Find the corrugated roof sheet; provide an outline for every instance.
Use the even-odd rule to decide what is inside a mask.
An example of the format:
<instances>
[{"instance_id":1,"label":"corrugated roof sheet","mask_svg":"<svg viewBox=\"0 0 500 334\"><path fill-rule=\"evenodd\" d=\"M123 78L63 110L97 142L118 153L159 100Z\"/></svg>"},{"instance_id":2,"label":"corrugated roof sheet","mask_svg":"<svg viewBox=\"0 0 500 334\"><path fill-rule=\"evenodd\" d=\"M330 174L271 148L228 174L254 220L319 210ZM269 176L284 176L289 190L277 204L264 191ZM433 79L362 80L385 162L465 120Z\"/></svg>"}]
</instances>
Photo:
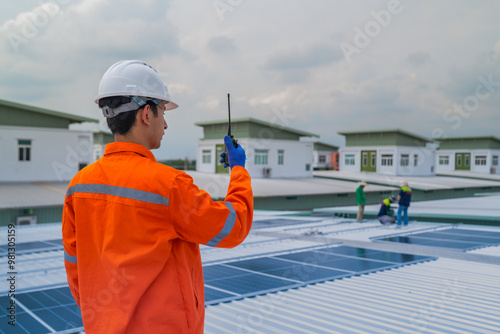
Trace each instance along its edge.
<instances>
[{"instance_id":1,"label":"corrugated roof sheet","mask_svg":"<svg viewBox=\"0 0 500 334\"><path fill-rule=\"evenodd\" d=\"M371 220L363 222L325 216L291 217L289 212L273 212L255 211L255 220L261 222L260 228L253 229L249 237L242 245L233 249L219 249L202 246L201 250L204 266L242 259L257 258L271 254L291 253L339 242L349 245L377 249L392 247L387 251L419 250L426 255L438 256L437 260L366 274L270 293L262 291L262 295L206 306L206 333L434 333L496 333L500 327L500 264L500 247L489 247L467 252L415 245L395 245L369 241L374 237L399 233L407 234L420 231L441 230L451 225L417 222L400 232ZM17 280L19 292L66 285L62 249L41 252L23 253L16 258L19 270ZM16 231L19 243L60 239L60 223L34 226L18 226ZM500 231L500 227L468 226L460 225L459 229L476 229L486 231ZM266 226L265 222L279 219L279 226ZM1 273L0 279L6 280L6 273ZM5 245L6 239L0 239L0 245ZM6 295L2 284L0 295Z\"/></svg>"},{"instance_id":2,"label":"corrugated roof sheet","mask_svg":"<svg viewBox=\"0 0 500 334\"><path fill-rule=\"evenodd\" d=\"M430 262L312 285L305 287L213 306L208 306L206 310L206 333L498 333L500 326L500 287L499 283L500 267L495 265L476 264L468 262L446 259L440 259Z\"/></svg>"}]
</instances>

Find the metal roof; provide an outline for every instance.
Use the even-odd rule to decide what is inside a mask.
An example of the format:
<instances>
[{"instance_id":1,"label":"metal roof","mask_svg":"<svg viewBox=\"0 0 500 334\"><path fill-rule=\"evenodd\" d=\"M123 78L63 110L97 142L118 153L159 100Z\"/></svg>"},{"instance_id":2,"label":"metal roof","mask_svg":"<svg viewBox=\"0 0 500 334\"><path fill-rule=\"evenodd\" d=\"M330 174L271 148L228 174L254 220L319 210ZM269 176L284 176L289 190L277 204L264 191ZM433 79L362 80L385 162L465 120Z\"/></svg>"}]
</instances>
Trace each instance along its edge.
<instances>
[{"instance_id":1,"label":"metal roof","mask_svg":"<svg viewBox=\"0 0 500 334\"><path fill-rule=\"evenodd\" d=\"M9 209L29 207L31 208L51 206L58 206L63 205L67 187L69 182L0 182L0 209Z\"/></svg>"},{"instance_id":2,"label":"metal roof","mask_svg":"<svg viewBox=\"0 0 500 334\"><path fill-rule=\"evenodd\" d=\"M276 196L307 195L328 194L349 193L353 193L358 186L351 181L345 180L332 180L316 178L261 178L263 179L255 178L252 181L252 189L255 197ZM186 172L193 177L195 183L199 188L204 189L213 197L218 198L224 198L226 194L230 176L227 174L206 173L191 171ZM374 185L365 191L394 191L396 188L389 186Z\"/></svg>"},{"instance_id":3,"label":"metal roof","mask_svg":"<svg viewBox=\"0 0 500 334\"><path fill-rule=\"evenodd\" d=\"M500 180L495 174L488 178L478 179L461 177L458 174L457 177L449 176L397 176L374 173L361 173L341 171L314 171L313 174L317 177L329 178L348 181L365 181L369 183L365 190L368 191L372 186L372 184L377 185L394 186L399 188L403 181L407 181L409 185L412 189L417 189L426 191L431 190L480 187L500 186Z\"/></svg>"},{"instance_id":4,"label":"metal roof","mask_svg":"<svg viewBox=\"0 0 500 334\"><path fill-rule=\"evenodd\" d=\"M300 212L277 212L256 211L254 228L243 244L233 249L222 249L200 246L204 266L258 258L279 254L294 254L305 249L311 250L319 247L343 245L437 257L436 260L368 273L274 292L264 291L259 295L206 306L205 333L416 333L495 333L500 327L500 283L500 247L491 247L465 252L437 247L372 242L374 237L397 234L408 234L447 229L454 226L447 224L412 222L408 228L398 231L372 220L361 222L329 216L306 215ZM15 260L19 267L17 279L18 293L66 286L62 249L55 250L49 245L46 251L41 251L37 243L32 251L20 252ZM18 245L30 242L51 244L62 236L60 223L33 226L18 226L16 230ZM500 232L500 227L459 225L454 228ZM6 285L1 285L0 297L6 294ZM8 238L2 238L0 243L4 248ZM0 278L4 282L7 274L2 272ZM0 227L0 233L6 233L6 227Z\"/></svg>"},{"instance_id":5,"label":"metal roof","mask_svg":"<svg viewBox=\"0 0 500 334\"><path fill-rule=\"evenodd\" d=\"M435 261L312 285L305 287L207 307L205 333L387 333L497 333L500 326L499 312L500 308L498 276L500 272L498 266L472 263L446 259L439 259Z\"/></svg>"},{"instance_id":6,"label":"metal roof","mask_svg":"<svg viewBox=\"0 0 500 334\"><path fill-rule=\"evenodd\" d=\"M346 136L348 135L365 134L373 134L394 133L398 133L427 142L432 142L432 139L431 139L421 136L415 134L398 128L395 128L391 129L378 129L380 130L375 129L369 130L347 131L341 131L337 132L338 134Z\"/></svg>"},{"instance_id":7,"label":"metal roof","mask_svg":"<svg viewBox=\"0 0 500 334\"><path fill-rule=\"evenodd\" d=\"M458 217L471 216L478 218L487 217L495 217L500 225L500 194L494 194L490 196L482 196L462 198L436 200L428 201L412 202L409 210L410 218L412 213L423 213L436 216L451 216L449 215L457 216L457 222L460 222ZM358 208L357 206L347 206L341 207L319 209L315 210L316 212L329 211L333 209L340 211L349 211L357 212ZM365 205L365 213L378 214L381 204Z\"/></svg>"},{"instance_id":8,"label":"metal roof","mask_svg":"<svg viewBox=\"0 0 500 334\"><path fill-rule=\"evenodd\" d=\"M352 182L366 181L370 184L365 188L365 193L376 192L389 192L398 190L401 182L407 180L411 188L425 190L479 187L500 186L500 175L486 175L481 179L470 178L459 175L455 177L442 176L422 177L403 177L382 175L374 173L352 173L336 171L314 171L315 178L252 179L253 192L255 197L306 195L345 194L354 192L357 186ZM31 207L56 206L63 204L68 182L0 182L0 209ZM205 173L193 171L185 171L194 179L194 183L201 189L205 190L214 198L224 198L229 184L229 174Z\"/></svg>"},{"instance_id":9,"label":"metal roof","mask_svg":"<svg viewBox=\"0 0 500 334\"><path fill-rule=\"evenodd\" d=\"M271 123L250 117L246 118L240 118L232 119L231 122L232 124L243 123L252 123L265 126L267 128L273 129L281 131L285 131L296 134L300 136L311 137L319 137L319 135L312 133L304 131L283 126L278 123ZM216 120L212 121L196 122L195 125L205 127L203 126L218 125L227 125L229 120L225 119L223 120Z\"/></svg>"},{"instance_id":10,"label":"metal roof","mask_svg":"<svg viewBox=\"0 0 500 334\"><path fill-rule=\"evenodd\" d=\"M38 107L33 106L14 102L0 99L0 105L5 107L25 110L31 112L62 118L66 119L70 121L70 123L77 122L89 122L98 123L98 120L91 118L56 111Z\"/></svg>"}]
</instances>

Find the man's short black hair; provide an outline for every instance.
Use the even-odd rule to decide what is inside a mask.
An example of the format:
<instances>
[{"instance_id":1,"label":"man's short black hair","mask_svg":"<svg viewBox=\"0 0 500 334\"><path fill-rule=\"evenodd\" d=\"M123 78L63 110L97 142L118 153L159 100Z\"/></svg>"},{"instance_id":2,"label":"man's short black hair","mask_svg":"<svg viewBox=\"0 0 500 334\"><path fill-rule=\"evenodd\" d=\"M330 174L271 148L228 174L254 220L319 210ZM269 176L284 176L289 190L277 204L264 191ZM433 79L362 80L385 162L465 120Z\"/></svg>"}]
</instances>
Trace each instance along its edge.
<instances>
[{"instance_id":1,"label":"man's short black hair","mask_svg":"<svg viewBox=\"0 0 500 334\"><path fill-rule=\"evenodd\" d=\"M106 118L108 126L113 134L118 134L123 135L127 134L135 123L137 113L142 107L138 108L138 109L120 113L114 117L110 118ZM99 107L101 108L105 106L112 108L116 108L123 104L131 102L131 98L126 96L116 96L114 97L109 97L103 98L99 100ZM159 116L158 115L157 105L149 100L145 102L151 107L151 108L155 117Z\"/></svg>"}]
</instances>

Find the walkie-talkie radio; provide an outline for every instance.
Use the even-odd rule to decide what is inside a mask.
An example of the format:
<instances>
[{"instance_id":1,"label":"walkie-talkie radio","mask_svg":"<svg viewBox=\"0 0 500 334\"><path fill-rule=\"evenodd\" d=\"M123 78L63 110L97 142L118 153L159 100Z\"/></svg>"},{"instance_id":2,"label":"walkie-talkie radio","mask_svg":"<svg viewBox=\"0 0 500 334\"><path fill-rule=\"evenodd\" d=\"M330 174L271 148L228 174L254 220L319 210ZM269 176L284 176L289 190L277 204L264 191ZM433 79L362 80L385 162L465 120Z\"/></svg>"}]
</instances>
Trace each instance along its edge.
<instances>
[{"instance_id":1,"label":"walkie-talkie radio","mask_svg":"<svg viewBox=\"0 0 500 334\"><path fill-rule=\"evenodd\" d=\"M236 148L238 147L237 138L236 140L232 134L231 136L231 123L230 104L230 95L228 92L227 96L228 100L228 135L230 138L235 149ZM229 165L229 162L227 148L226 146L224 149L225 154L224 157L224 163L228 165Z\"/></svg>"}]
</instances>

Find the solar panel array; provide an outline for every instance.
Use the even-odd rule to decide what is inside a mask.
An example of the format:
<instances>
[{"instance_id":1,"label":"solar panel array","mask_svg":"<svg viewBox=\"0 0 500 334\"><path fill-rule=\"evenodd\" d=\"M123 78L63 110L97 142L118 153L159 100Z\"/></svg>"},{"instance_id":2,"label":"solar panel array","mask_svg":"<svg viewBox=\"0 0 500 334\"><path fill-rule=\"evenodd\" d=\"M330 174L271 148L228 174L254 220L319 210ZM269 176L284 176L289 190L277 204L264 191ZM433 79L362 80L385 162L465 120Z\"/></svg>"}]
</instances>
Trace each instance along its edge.
<instances>
[{"instance_id":1,"label":"solar panel array","mask_svg":"<svg viewBox=\"0 0 500 334\"><path fill-rule=\"evenodd\" d=\"M254 296L271 292L290 289L310 284L382 270L394 268L407 264L431 260L435 258L424 256L374 250L345 246L328 247L298 252L230 262L220 264L204 266L205 292L206 305L210 305L237 299Z\"/></svg>"},{"instance_id":2,"label":"solar panel array","mask_svg":"<svg viewBox=\"0 0 500 334\"><path fill-rule=\"evenodd\" d=\"M394 236L374 238L373 241L393 242L446 248L467 251L485 247L500 245L500 233L496 232L465 229L454 228L435 231L418 233L402 236Z\"/></svg>"},{"instance_id":3,"label":"solar panel array","mask_svg":"<svg viewBox=\"0 0 500 334\"><path fill-rule=\"evenodd\" d=\"M19 255L29 253L45 251L49 251L63 249L62 239L53 239L55 240L38 241L19 243L16 244L16 254ZM0 245L0 256L6 256L7 254L8 245Z\"/></svg>"},{"instance_id":4,"label":"solar panel array","mask_svg":"<svg viewBox=\"0 0 500 334\"><path fill-rule=\"evenodd\" d=\"M309 284L398 267L407 264L430 260L435 258L429 257L343 246L318 248L297 252L229 262L221 264L203 266L205 282L205 298L207 306L232 300L300 287ZM16 324L15 333L71 333L83 330L80 311L72 296L68 287L60 287L46 290L21 293L16 295ZM8 310L2 308L0 312L0 333L13 333L12 326L8 325ZM10 301L6 295L0 298L0 305L9 305ZM39 245L33 245L36 250Z\"/></svg>"},{"instance_id":5,"label":"solar panel array","mask_svg":"<svg viewBox=\"0 0 500 334\"><path fill-rule=\"evenodd\" d=\"M8 323L10 311L3 306L10 305L10 300L8 296L0 297L0 324L0 332L7 334L8 333L31 334L35 333L39 334L63 332L74 333L84 330L81 318L80 310L74 300L68 287L60 287L62 288L51 289L26 293L16 294L15 327Z\"/></svg>"},{"instance_id":6,"label":"solar panel array","mask_svg":"<svg viewBox=\"0 0 500 334\"><path fill-rule=\"evenodd\" d=\"M289 219L279 218L275 218L273 219L257 220L253 221L252 225L252 229L257 229L269 227L279 227L304 224L314 222L318 222L321 220L309 220Z\"/></svg>"},{"instance_id":7,"label":"solar panel array","mask_svg":"<svg viewBox=\"0 0 500 334\"><path fill-rule=\"evenodd\" d=\"M205 290L206 305L210 305L253 296L296 288L310 284L399 267L403 265L435 259L430 257L344 246L327 247L270 255L262 257L204 266ZM0 333L68 333L82 331L83 327L79 308L75 303L68 287L60 287L40 291L24 292L16 295L16 324L15 331L8 323L9 310L4 307L0 308ZM388 242L398 242L463 250L468 250L500 244L500 233L453 228L437 231L417 233L406 236L394 236L378 238L373 240ZM62 239L19 243L16 250L19 254L62 249ZM6 295L0 298L0 306L10 305L10 300ZM273 222L293 226L297 221L282 220ZM0 246L0 256L5 256L7 252L4 246Z\"/></svg>"}]
</instances>

